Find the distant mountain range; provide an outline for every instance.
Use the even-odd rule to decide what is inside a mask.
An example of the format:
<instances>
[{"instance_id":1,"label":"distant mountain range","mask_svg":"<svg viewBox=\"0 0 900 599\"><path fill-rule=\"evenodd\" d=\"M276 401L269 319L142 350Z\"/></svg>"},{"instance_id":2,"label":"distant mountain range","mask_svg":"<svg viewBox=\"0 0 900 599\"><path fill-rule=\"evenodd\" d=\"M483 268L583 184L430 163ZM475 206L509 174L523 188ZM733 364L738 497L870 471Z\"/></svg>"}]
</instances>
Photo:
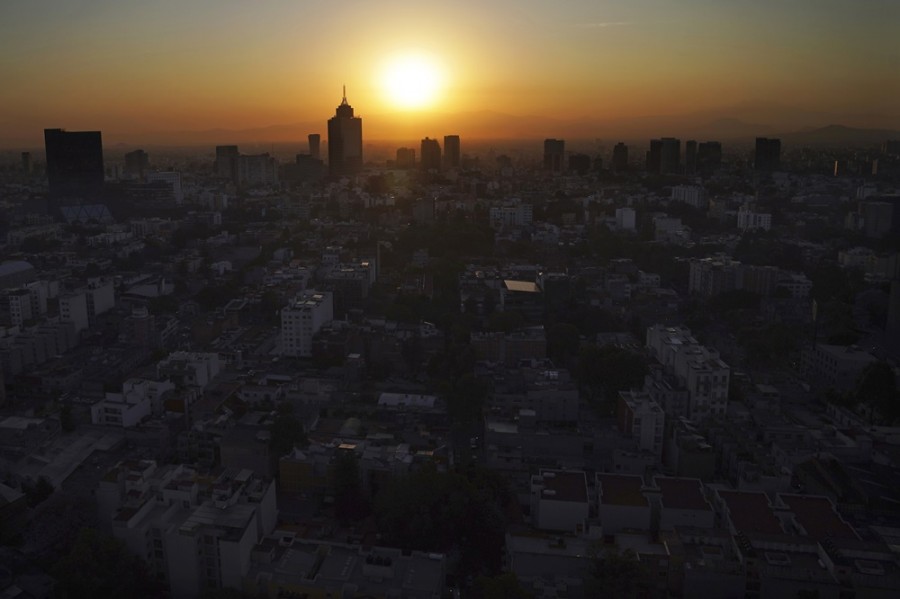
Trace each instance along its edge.
<instances>
[{"instance_id":1,"label":"distant mountain range","mask_svg":"<svg viewBox=\"0 0 900 599\"><path fill-rule=\"evenodd\" d=\"M422 138L458 134L465 140L538 140L551 137L567 139L573 149L602 140L605 145L620 141L641 144L652 138L675 137L700 141L717 140L726 143L746 143L759 136L780 137L785 145L811 145L832 144L853 146L879 144L888 139L900 139L900 119L880 115L819 113L794 107L760 103L747 104L681 114L617 118L578 116L563 118L529 115L515 115L489 110L450 113L446 112L362 114L364 139L371 143L387 142L416 147ZM196 130L102 131L106 146L135 147L172 146L211 146L223 144L242 144L264 149L267 145L288 143L304 149L308 133L320 133L324 142L327 137L326 122L327 114L322 119L252 128L219 128ZM38 135L31 144L11 139L2 140L2 145L11 149L38 146ZM874 127L886 123L894 125L896 129Z\"/></svg>"}]
</instances>

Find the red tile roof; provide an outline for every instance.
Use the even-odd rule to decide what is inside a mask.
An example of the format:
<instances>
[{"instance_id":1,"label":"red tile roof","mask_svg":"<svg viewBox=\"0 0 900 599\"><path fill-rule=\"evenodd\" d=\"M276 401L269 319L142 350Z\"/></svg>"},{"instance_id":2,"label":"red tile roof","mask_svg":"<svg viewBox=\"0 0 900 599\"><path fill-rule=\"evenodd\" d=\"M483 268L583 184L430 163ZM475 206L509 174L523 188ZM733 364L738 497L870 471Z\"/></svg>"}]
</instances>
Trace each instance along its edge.
<instances>
[{"instance_id":1,"label":"red tile roof","mask_svg":"<svg viewBox=\"0 0 900 599\"><path fill-rule=\"evenodd\" d=\"M541 474L543 478L544 489L553 491L552 499L557 501L588 502L586 476L584 472L580 471L541 470Z\"/></svg>"}]
</instances>

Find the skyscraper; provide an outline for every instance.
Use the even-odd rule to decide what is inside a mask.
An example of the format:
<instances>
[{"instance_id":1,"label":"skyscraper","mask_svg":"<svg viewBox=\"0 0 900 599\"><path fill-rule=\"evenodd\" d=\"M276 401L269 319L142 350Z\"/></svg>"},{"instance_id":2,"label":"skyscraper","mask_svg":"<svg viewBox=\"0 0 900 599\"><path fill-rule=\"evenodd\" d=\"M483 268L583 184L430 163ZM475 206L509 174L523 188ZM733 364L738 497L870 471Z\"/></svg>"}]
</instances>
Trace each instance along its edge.
<instances>
[{"instance_id":1,"label":"skyscraper","mask_svg":"<svg viewBox=\"0 0 900 599\"><path fill-rule=\"evenodd\" d=\"M357 173L362 167L362 121L360 117L355 117L353 108L348 104L345 87L341 103L336 110L335 116L328 120L328 139L329 173L334 176Z\"/></svg>"},{"instance_id":2,"label":"skyscraper","mask_svg":"<svg viewBox=\"0 0 900 599\"><path fill-rule=\"evenodd\" d=\"M685 174L693 174L696 172L697 164L697 142L694 140L688 140L685 144Z\"/></svg>"},{"instance_id":3,"label":"skyscraper","mask_svg":"<svg viewBox=\"0 0 900 599\"><path fill-rule=\"evenodd\" d=\"M544 169L556 172L560 172L564 169L565 140L549 138L544 140Z\"/></svg>"},{"instance_id":4,"label":"skyscraper","mask_svg":"<svg viewBox=\"0 0 900 599\"><path fill-rule=\"evenodd\" d=\"M628 148L626 144L619 142L613 147L612 164L612 168L614 171L621 172L626 171L628 166Z\"/></svg>"},{"instance_id":5,"label":"skyscraper","mask_svg":"<svg viewBox=\"0 0 900 599\"><path fill-rule=\"evenodd\" d=\"M679 173L681 169L680 160L680 140L675 138L661 138L661 145L660 173L664 174L675 173Z\"/></svg>"},{"instance_id":6,"label":"skyscraper","mask_svg":"<svg viewBox=\"0 0 900 599\"><path fill-rule=\"evenodd\" d=\"M320 134L309 134L308 137L309 154L312 159L317 160L321 160L320 141Z\"/></svg>"},{"instance_id":7,"label":"skyscraper","mask_svg":"<svg viewBox=\"0 0 900 599\"><path fill-rule=\"evenodd\" d=\"M646 170L650 173L659 173L660 171L661 162L662 142L658 139L651 139L650 144L650 148L646 156Z\"/></svg>"},{"instance_id":8,"label":"skyscraper","mask_svg":"<svg viewBox=\"0 0 900 599\"><path fill-rule=\"evenodd\" d=\"M422 170L427 171L433 170L437 171L441 171L441 148L437 140L426 137L421 142L421 148L420 150Z\"/></svg>"},{"instance_id":9,"label":"skyscraper","mask_svg":"<svg viewBox=\"0 0 900 599\"><path fill-rule=\"evenodd\" d=\"M781 144L780 139L756 138L754 161L754 169L758 171L771 171L780 169L780 154Z\"/></svg>"},{"instance_id":10,"label":"skyscraper","mask_svg":"<svg viewBox=\"0 0 900 599\"><path fill-rule=\"evenodd\" d=\"M97 131L69 132L62 129L44 129L47 172L50 194L54 197L86 198L101 194L104 182L104 171L101 133Z\"/></svg>"},{"instance_id":11,"label":"skyscraper","mask_svg":"<svg viewBox=\"0 0 900 599\"><path fill-rule=\"evenodd\" d=\"M149 169L149 156L144 150L140 149L125 153L125 174L131 176L143 179L144 175Z\"/></svg>"},{"instance_id":12,"label":"skyscraper","mask_svg":"<svg viewBox=\"0 0 900 599\"><path fill-rule=\"evenodd\" d=\"M455 169L460 167L460 139L459 135L446 135L444 138L444 166L448 169Z\"/></svg>"},{"instance_id":13,"label":"skyscraper","mask_svg":"<svg viewBox=\"0 0 900 599\"><path fill-rule=\"evenodd\" d=\"M216 147L216 153L215 170L218 177L235 181L237 177L237 162L239 155L238 145L222 145Z\"/></svg>"}]
</instances>

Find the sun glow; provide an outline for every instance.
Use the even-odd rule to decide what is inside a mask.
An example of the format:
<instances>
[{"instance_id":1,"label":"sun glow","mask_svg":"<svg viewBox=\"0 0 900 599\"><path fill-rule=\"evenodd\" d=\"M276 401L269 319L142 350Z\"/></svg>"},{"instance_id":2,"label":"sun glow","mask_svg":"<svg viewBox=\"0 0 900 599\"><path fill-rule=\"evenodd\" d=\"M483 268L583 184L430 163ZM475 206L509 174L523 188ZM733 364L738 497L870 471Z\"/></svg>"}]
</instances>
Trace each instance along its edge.
<instances>
[{"instance_id":1,"label":"sun glow","mask_svg":"<svg viewBox=\"0 0 900 599\"><path fill-rule=\"evenodd\" d=\"M443 76L440 66L431 58L420 55L406 55L391 59L385 65L382 71L381 82L384 93L389 103L400 108L411 109L417 109L429 107L437 101L439 92L443 84Z\"/></svg>"}]
</instances>

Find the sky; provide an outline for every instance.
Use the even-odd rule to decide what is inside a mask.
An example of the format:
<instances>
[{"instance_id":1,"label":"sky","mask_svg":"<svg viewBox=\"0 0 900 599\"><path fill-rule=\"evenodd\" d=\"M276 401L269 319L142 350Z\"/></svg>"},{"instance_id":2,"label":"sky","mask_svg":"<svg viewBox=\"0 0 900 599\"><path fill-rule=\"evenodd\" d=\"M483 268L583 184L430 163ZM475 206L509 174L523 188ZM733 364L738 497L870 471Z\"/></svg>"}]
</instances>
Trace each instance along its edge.
<instances>
[{"instance_id":1,"label":"sky","mask_svg":"<svg viewBox=\"0 0 900 599\"><path fill-rule=\"evenodd\" d=\"M104 137L177 136L178 132L218 129L248 129L290 124L323 124L341 100L341 86L346 84L349 101L364 120L365 135L383 138L426 119L426 113L443 115L457 131L473 137L485 123L472 115L486 111L539 119L608 123L653 116L706 113L758 121L779 118L786 123L825 125L840 117L849 125L900 128L900 2L893 0L465 0L445 1L345 0L1 0L0 5L0 144L40 143L44 127L103 130ZM383 87L385 65L400 57L419 56L434 69L439 84L434 101L417 108L402 107Z\"/></svg>"}]
</instances>

